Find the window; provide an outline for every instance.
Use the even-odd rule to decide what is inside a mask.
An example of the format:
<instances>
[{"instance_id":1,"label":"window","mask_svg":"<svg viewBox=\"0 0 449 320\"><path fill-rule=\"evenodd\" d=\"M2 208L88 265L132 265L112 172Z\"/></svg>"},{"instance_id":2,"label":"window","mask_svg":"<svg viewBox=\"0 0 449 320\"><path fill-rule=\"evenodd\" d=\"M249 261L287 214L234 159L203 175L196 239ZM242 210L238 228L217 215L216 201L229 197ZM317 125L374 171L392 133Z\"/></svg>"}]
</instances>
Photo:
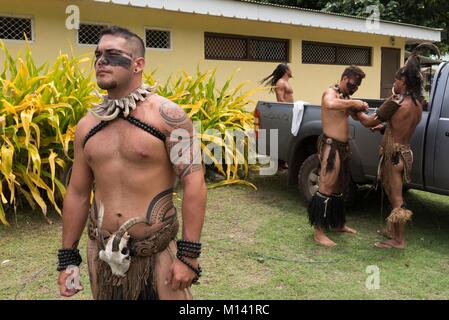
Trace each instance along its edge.
<instances>
[{"instance_id":1,"label":"window","mask_svg":"<svg viewBox=\"0 0 449 320\"><path fill-rule=\"evenodd\" d=\"M169 30L165 30L153 28L150 28L145 30L145 38L146 48L157 49L171 49L171 33Z\"/></svg>"},{"instance_id":2,"label":"window","mask_svg":"<svg viewBox=\"0 0 449 320\"><path fill-rule=\"evenodd\" d=\"M0 16L0 39L13 40L27 40L34 41L33 35L32 20L31 18L26 18L6 16Z\"/></svg>"},{"instance_id":3,"label":"window","mask_svg":"<svg viewBox=\"0 0 449 320\"><path fill-rule=\"evenodd\" d=\"M337 44L310 42L302 42L302 63L307 64L324 64L347 65L355 65L370 66L371 64L372 49L369 47L349 46Z\"/></svg>"},{"instance_id":4,"label":"window","mask_svg":"<svg viewBox=\"0 0 449 320\"><path fill-rule=\"evenodd\" d=\"M287 39L279 39L233 35L229 35L209 33L205 33L205 59L226 60L241 60L254 61L277 62L289 62L289 53L290 41Z\"/></svg>"},{"instance_id":5,"label":"window","mask_svg":"<svg viewBox=\"0 0 449 320\"><path fill-rule=\"evenodd\" d=\"M100 37L101 32L108 27L108 25L98 24L94 24L80 23L79 29L78 32L78 44L85 45L96 45L99 43Z\"/></svg>"}]
</instances>

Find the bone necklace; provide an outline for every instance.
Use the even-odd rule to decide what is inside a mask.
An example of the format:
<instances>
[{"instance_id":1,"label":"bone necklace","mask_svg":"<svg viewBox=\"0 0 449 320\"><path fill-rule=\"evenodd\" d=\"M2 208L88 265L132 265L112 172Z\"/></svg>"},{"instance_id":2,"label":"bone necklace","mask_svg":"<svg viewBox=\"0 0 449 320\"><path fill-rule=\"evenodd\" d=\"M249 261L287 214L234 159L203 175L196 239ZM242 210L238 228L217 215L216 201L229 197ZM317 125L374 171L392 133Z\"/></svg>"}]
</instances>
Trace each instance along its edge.
<instances>
[{"instance_id":1,"label":"bone necklace","mask_svg":"<svg viewBox=\"0 0 449 320\"><path fill-rule=\"evenodd\" d=\"M338 84L335 84L333 87L334 90L339 94L339 98L342 99L350 99L350 96L342 92L341 89Z\"/></svg>"},{"instance_id":2,"label":"bone necklace","mask_svg":"<svg viewBox=\"0 0 449 320\"><path fill-rule=\"evenodd\" d=\"M399 104L401 104L407 95L411 95L411 94L407 92L405 95L402 95L395 92L395 89L393 85L392 90L392 100Z\"/></svg>"},{"instance_id":3,"label":"bone necklace","mask_svg":"<svg viewBox=\"0 0 449 320\"><path fill-rule=\"evenodd\" d=\"M128 117L129 113L136 108L138 101L145 101L146 97L147 97L153 94L154 87L151 87L147 85L143 85L138 88L127 96L119 99L112 99L107 95L98 95L104 100L98 104L94 104L94 107L90 111L95 117L102 121L111 121L118 117L121 112L125 118Z\"/></svg>"}]
</instances>

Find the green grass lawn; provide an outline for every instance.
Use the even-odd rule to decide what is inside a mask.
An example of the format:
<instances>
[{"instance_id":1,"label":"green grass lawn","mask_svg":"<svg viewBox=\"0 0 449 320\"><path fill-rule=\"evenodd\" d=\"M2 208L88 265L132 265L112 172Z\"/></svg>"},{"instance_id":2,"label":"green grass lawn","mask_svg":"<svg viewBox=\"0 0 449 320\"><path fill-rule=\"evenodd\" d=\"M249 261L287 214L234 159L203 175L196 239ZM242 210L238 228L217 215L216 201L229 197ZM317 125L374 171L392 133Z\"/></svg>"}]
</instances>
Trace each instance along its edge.
<instances>
[{"instance_id":1,"label":"green grass lawn","mask_svg":"<svg viewBox=\"0 0 449 320\"><path fill-rule=\"evenodd\" d=\"M361 232L356 236L330 233L330 237L339 244L330 250L313 243L312 229L308 224L306 208L300 201L295 187L287 187L285 174L271 177L257 177L252 180L259 187L257 191L241 186L232 186L209 191L206 219L203 231L203 252L201 261L204 272L200 285L192 288L195 299L449 299L449 198L417 191L406 192L406 200L410 209L414 212L413 222L408 225L406 230L407 248L401 251L390 249L385 250L374 248L373 243L380 239L375 232L381 224L379 195L371 194L365 199L366 191L360 191L360 201L347 215L348 225ZM49 217L53 224L49 224L37 213L18 214L17 224L9 228L0 225L0 299L61 299L57 293L56 251L60 247L62 226L60 217L55 215ZM365 284L368 275L365 269L372 264L380 269L380 289L368 290ZM85 261L82 265L83 282L85 290L71 299L91 299ZM85 259L86 235L79 244ZM175 205L180 206L181 202L177 200Z\"/></svg>"}]
</instances>

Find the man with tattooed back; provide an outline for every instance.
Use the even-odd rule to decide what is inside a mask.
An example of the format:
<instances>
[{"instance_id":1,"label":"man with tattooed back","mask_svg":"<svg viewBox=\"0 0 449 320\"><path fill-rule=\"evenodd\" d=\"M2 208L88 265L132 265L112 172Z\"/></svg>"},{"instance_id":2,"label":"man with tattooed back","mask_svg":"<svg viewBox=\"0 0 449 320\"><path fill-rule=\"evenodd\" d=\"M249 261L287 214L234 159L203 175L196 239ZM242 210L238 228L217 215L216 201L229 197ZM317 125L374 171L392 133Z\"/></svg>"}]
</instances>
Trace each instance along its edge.
<instances>
[{"instance_id":1,"label":"man with tattooed back","mask_svg":"<svg viewBox=\"0 0 449 320\"><path fill-rule=\"evenodd\" d=\"M74 144L74 162L71 178L64 201L63 212L63 248L58 251L59 288L61 296L72 296L83 288L72 284L70 271L79 267L81 260L77 246L86 223L88 223L88 246L87 259L92 292L94 299L191 299L190 286L197 281L202 272L198 260L201 250L200 237L205 214L206 190L201 162L200 147L195 137L192 123L182 108L170 101L153 93L152 88L142 85L142 74L145 64L145 47L141 38L128 30L114 26L103 31L96 52L95 68L98 86L109 93L77 125ZM173 186L177 177L183 186L182 219L182 239L175 241L179 226L176 209L172 200ZM91 205L91 192L94 188L95 194Z\"/></svg>"}]
</instances>

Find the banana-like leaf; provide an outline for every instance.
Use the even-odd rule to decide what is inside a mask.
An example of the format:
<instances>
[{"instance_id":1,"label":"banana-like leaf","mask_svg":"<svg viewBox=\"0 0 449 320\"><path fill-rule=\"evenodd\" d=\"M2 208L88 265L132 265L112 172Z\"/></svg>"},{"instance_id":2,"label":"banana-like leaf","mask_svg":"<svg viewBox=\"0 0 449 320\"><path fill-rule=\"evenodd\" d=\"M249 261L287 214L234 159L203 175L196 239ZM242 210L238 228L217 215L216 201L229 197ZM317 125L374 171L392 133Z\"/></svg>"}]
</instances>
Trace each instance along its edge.
<instances>
[{"instance_id":1,"label":"banana-like leaf","mask_svg":"<svg viewBox=\"0 0 449 320\"><path fill-rule=\"evenodd\" d=\"M93 72L91 56L72 57L62 53L52 64L46 63L39 65L34 61L30 47L26 45L24 58L20 52L14 58L1 40L0 49L5 57L3 67L0 71L0 146L1 153L0 176L3 183L0 187L0 223L7 224L4 208L11 206L16 210L17 201L17 197L23 197L33 208L39 206L43 213L47 213L47 204L52 206L60 213L59 195L64 196L66 189L59 179L63 174L63 169L73 161L73 144L76 125L93 103L100 102L95 92L97 86L92 80ZM202 72L198 66L196 72L191 75L184 71L177 77L171 76L162 84L154 79L155 71L144 75L146 82L151 85L157 85L156 92L180 105L192 120L201 122L201 131L197 134L200 139L204 157L210 160L208 167L226 176L226 180L210 187L239 184L256 187L238 176L242 171L246 179L250 166L245 158L246 151L235 150L234 144L227 145L223 139L231 137L230 130L245 130L253 128L253 101L249 98L262 88L246 90L247 82L240 83L232 89L232 82L237 71L232 74L221 87L217 86L217 69ZM207 148L211 142L223 150L221 155L214 154ZM217 130L220 134L216 137L208 133L209 129ZM247 148L246 142L239 147Z\"/></svg>"}]
</instances>

